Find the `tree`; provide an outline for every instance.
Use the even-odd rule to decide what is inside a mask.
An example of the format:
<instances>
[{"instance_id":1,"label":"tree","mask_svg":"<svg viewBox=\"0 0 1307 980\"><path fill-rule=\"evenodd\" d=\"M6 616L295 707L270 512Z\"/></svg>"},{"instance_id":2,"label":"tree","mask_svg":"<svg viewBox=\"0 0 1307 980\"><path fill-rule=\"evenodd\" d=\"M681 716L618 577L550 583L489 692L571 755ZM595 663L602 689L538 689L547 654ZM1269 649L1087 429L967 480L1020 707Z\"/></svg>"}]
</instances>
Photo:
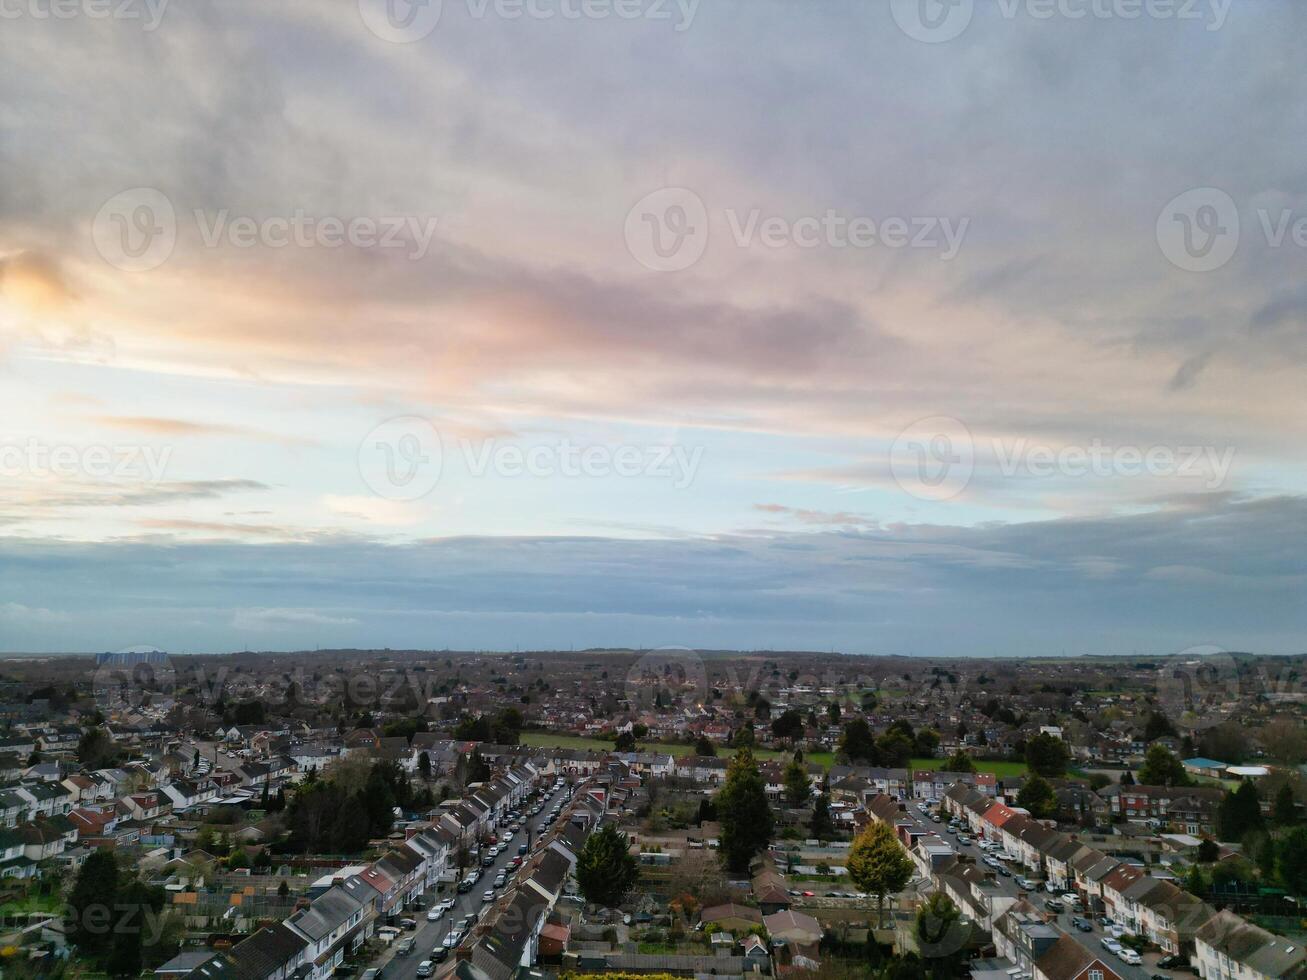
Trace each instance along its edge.
<instances>
[{"instance_id":1,"label":"tree","mask_svg":"<svg viewBox=\"0 0 1307 980\"><path fill-rule=\"evenodd\" d=\"M84 732L80 737L77 748L78 760L86 770L95 770L111 766L116 759L117 754L113 739L105 729L98 727L93 727Z\"/></svg>"},{"instance_id":2,"label":"tree","mask_svg":"<svg viewBox=\"0 0 1307 980\"><path fill-rule=\"evenodd\" d=\"M911 878L914 866L902 848L894 832L886 823L873 822L852 842L846 864L850 877L861 890L878 896L878 921L883 923L884 899L887 894L900 891Z\"/></svg>"},{"instance_id":3,"label":"tree","mask_svg":"<svg viewBox=\"0 0 1307 980\"><path fill-rule=\"evenodd\" d=\"M1297 822L1297 812L1295 799L1292 787L1286 782L1280 788L1275 795L1272 807L1272 818L1275 824L1282 827L1290 826Z\"/></svg>"},{"instance_id":4,"label":"tree","mask_svg":"<svg viewBox=\"0 0 1307 980\"><path fill-rule=\"evenodd\" d=\"M707 756L711 757L716 755L716 747L712 740L701 734L696 740L695 745L695 754L699 756Z\"/></svg>"},{"instance_id":5,"label":"tree","mask_svg":"<svg viewBox=\"0 0 1307 980\"><path fill-rule=\"evenodd\" d=\"M876 740L876 752L880 765L895 768L905 768L910 762L915 746L914 737L892 727Z\"/></svg>"},{"instance_id":6,"label":"tree","mask_svg":"<svg viewBox=\"0 0 1307 980\"><path fill-rule=\"evenodd\" d=\"M1163 737L1174 737L1178 734L1170 719L1160 712L1153 711L1149 716L1145 724L1143 736L1145 741L1152 742Z\"/></svg>"},{"instance_id":7,"label":"tree","mask_svg":"<svg viewBox=\"0 0 1307 980\"><path fill-rule=\"evenodd\" d=\"M840 724L841 712L840 704L833 702L828 706L828 717L831 724L836 725Z\"/></svg>"},{"instance_id":8,"label":"tree","mask_svg":"<svg viewBox=\"0 0 1307 980\"><path fill-rule=\"evenodd\" d=\"M1160 743L1154 743L1147 751L1144 764L1139 768L1138 779L1143 785L1186 786L1190 784L1190 780L1180 759Z\"/></svg>"},{"instance_id":9,"label":"tree","mask_svg":"<svg viewBox=\"0 0 1307 980\"><path fill-rule=\"evenodd\" d=\"M1061 739L1046 733L1040 733L1027 742L1025 754L1027 764L1032 771L1044 777L1059 777L1065 774L1069 760L1069 752L1067 746Z\"/></svg>"},{"instance_id":10,"label":"tree","mask_svg":"<svg viewBox=\"0 0 1307 980\"><path fill-rule=\"evenodd\" d=\"M793 709L789 709L772 721L771 728L773 735L778 738L795 739L802 737L804 733L804 725L802 717L798 711Z\"/></svg>"},{"instance_id":11,"label":"tree","mask_svg":"<svg viewBox=\"0 0 1307 980\"><path fill-rule=\"evenodd\" d=\"M1027 810L1037 819L1047 819L1056 815L1058 804L1056 793L1049 782L1037 774L1033 774L1026 779L1017 797L1017 805Z\"/></svg>"},{"instance_id":12,"label":"tree","mask_svg":"<svg viewBox=\"0 0 1307 980\"><path fill-rule=\"evenodd\" d=\"M814 802L810 827L813 837L820 841L828 839L833 836L834 827L829 812L829 797L825 792L817 795Z\"/></svg>"},{"instance_id":13,"label":"tree","mask_svg":"<svg viewBox=\"0 0 1307 980\"><path fill-rule=\"evenodd\" d=\"M784 795L788 806L792 808L798 808L803 806L811 796L811 787L806 769L800 760L796 756L787 766L784 773Z\"/></svg>"},{"instance_id":14,"label":"tree","mask_svg":"<svg viewBox=\"0 0 1307 980\"><path fill-rule=\"evenodd\" d=\"M1286 888L1294 895L1300 897L1307 896L1307 827L1296 827L1285 836L1280 845L1279 868L1279 876Z\"/></svg>"},{"instance_id":15,"label":"tree","mask_svg":"<svg viewBox=\"0 0 1307 980\"><path fill-rule=\"evenodd\" d=\"M1214 862L1219 858L1220 850L1219 846L1215 841L1210 838L1203 838L1200 842L1197 849L1197 860L1201 863L1210 863Z\"/></svg>"},{"instance_id":16,"label":"tree","mask_svg":"<svg viewBox=\"0 0 1307 980\"><path fill-rule=\"evenodd\" d=\"M839 752L851 762L863 761L874 763L877 757L874 737L866 720L862 718L854 718L846 724L840 738Z\"/></svg>"},{"instance_id":17,"label":"tree","mask_svg":"<svg viewBox=\"0 0 1307 980\"><path fill-rule=\"evenodd\" d=\"M419 774L424 782L430 782L432 770L430 755L427 751L422 751L419 756L418 765Z\"/></svg>"},{"instance_id":18,"label":"tree","mask_svg":"<svg viewBox=\"0 0 1307 980\"><path fill-rule=\"evenodd\" d=\"M636 741L632 731L629 730L618 733L614 741L614 749L618 752L634 752L636 748Z\"/></svg>"},{"instance_id":19,"label":"tree","mask_svg":"<svg viewBox=\"0 0 1307 980\"><path fill-rule=\"evenodd\" d=\"M1243 781L1236 790L1226 793L1219 806L1217 817L1217 830L1219 838L1226 841L1241 841L1248 832L1261 829L1262 825L1259 796L1253 782Z\"/></svg>"},{"instance_id":20,"label":"tree","mask_svg":"<svg viewBox=\"0 0 1307 980\"><path fill-rule=\"evenodd\" d=\"M967 773L972 773L976 772L975 764L970 755L960 750L953 753L945 762L943 767L946 772Z\"/></svg>"},{"instance_id":21,"label":"tree","mask_svg":"<svg viewBox=\"0 0 1307 980\"><path fill-rule=\"evenodd\" d=\"M922 729L916 733L914 741L915 754L924 758L933 758L939 747L940 737L938 733L931 729Z\"/></svg>"},{"instance_id":22,"label":"tree","mask_svg":"<svg viewBox=\"0 0 1307 980\"><path fill-rule=\"evenodd\" d=\"M284 898L289 896L290 891L289 886L287 881L283 879L279 884L277 892L278 896Z\"/></svg>"},{"instance_id":23,"label":"tree","mask_svg":"<svg viewBox=\"0 0 1307 980\"><path fill-rule=\"evenodd\" d=\"M615 824L608 823L587 838L577 859L575 874L582 893L587 901L602 907L617 907L640 875L637 861L629 852L628 838L617 830Z\"/></svg>"},{"instance_id":24,"label":"tree","mask_svg":"<svg viewBox=\"0 0 1307 980\"><path fill-rule=\"evenodd\" d=\"M737 872L747 871L752 858L766 848L770 839L773 823L771 810L766 797L765 785L751 751L747 747L739 750L729 765L723 787L716 797L715 805L721 827L720 844L721 855L728 869Z\"/></svg>"},{"instance_id":25,"label":"tree","mask_svg":"<svg viewBox=\"0 0 1307 980\"><path fill-rule=\"evenodd\" d=\"M918 909L915 926L917 944L924 959L935 961L930 971L934 980L958 974L963 952L966 950L971 934L970 926L962 922L961 912L952 900L942 890L932 894Z\"/></svg>"},{"instance_id":26,"label":"tree","mask_svg":"<svg viewBox=\"0 0 1307 980\"><path fill-rule=\"evenodd\" d=\"M68 899L68 910L71 920L69 934L71 940L84 955L96 955L107 950L110 936L108 921L119 885L119 875L116 861L111 851L95 850L83 862Z\"/></svg>"}]
</instances>

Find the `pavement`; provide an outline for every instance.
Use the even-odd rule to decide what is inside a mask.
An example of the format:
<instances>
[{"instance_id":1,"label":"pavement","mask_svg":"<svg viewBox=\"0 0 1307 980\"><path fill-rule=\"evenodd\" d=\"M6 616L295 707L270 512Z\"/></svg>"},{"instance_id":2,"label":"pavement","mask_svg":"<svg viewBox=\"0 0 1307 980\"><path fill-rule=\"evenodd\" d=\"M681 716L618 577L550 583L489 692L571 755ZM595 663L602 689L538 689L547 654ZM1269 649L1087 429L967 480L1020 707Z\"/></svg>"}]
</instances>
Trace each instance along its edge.
<instances>
[{"instance_id":1,"label":"pavement","mask_svg":"<svg viewBox=\"0 0 1307 980\"><path fill-rule=\"evenodd\" d=\"M1083 932L1076 928L1071 920L1080 913L1071 912L1055 913L1046 909L1045 903L1055 896L1043 891L1025 891L1026 899L1042 912L1046 913L1052 922L1102 959L1125 980L1148 980L1154 974L1168 975L1179 980L1193 980L1193 974L1161 970L1155 965L1162 955L1158 953L1143 954L1143 966L1133 966L1121 960L1100 944L1108 934L1092 918L1093 932ZM983 868L986 853L980 849L973 836L970 845L962 845L955 835L947 833L947 818L937 823L923 816L913 802L909 807L910 816L920 825L936 833L951 844L959 853L972 859ZM1013 877L996 876L997 885L1003 894L1016 897L1024 891L1015 882L1017 876L1033 877L1028 869L1017 870L1015 863L1009 864Z\"/></svg>"},{"instance_id":2,"label":"pavement","mask_svg":"<svg viewBox=\"0 0 1307 980\"><path fill-rule=\"evenodd\" d=\"M552 791L542 798L546 803L546 812L527 819L526 827L514 834L513 839L489 868L479 867L482 876L471 891L461 895L456 892L456 884L446 885L443 894L433 888L422 897L427 910L404 913L396 918L410 917L418 921L416 930L403 932L371 967L382 968L384 980L416 980L419 963L430 958L434 949L443 948L443 941L457 922L464 917L478 918L494 904L483 902L483 892L493 890L497 900L505 889L491 889L496 873L509 869L521 843L534 844L543 829L547 829L548 808L565 798L565 789ZM427 922L426 915L432 906L447 898L455 898L455 904L438 922ZM445 962L434 964L436 976L449 971L456 960L452 948ZM417 946L407 955L397 955L396 948L407 938L414 938Z\"/></svg>"}]
</instances>

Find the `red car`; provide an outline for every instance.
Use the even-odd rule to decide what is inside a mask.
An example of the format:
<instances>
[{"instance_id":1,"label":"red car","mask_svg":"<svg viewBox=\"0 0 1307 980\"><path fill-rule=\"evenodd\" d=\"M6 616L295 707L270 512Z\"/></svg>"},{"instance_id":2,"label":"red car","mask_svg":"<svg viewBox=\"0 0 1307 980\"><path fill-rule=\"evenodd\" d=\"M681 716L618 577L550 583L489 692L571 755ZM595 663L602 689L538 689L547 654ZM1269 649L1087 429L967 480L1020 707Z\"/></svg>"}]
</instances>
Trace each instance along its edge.
<instances>
[{"instance_id":1,"label":"red car","mask_svg":"<svg viewBox=\"0 0 1307 980\"><path fill-rule=\"evenodd\" d=\"M522 865L523 859L521 856L515 856L511 862L513 867L519 867Z\"/></svg>"}]
</instances>

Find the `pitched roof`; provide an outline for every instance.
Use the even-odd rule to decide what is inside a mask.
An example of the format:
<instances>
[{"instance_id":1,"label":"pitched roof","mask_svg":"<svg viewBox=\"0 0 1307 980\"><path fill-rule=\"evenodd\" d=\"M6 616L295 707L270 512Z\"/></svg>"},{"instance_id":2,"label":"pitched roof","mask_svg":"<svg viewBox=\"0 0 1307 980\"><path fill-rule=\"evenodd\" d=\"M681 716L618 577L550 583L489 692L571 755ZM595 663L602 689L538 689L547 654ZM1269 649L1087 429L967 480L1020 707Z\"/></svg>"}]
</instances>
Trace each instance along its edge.
<instances>
[{"instance_id":1,"label":"pitched roof","mask_svg":"<svg viewBox=\"0 0 1307 980\"><path fill-rule=\"evenodd\" d=\"M1198 930L1196 937L1214 949L1251 970L1272 978L1300 977L1307 973L1307 949L1304 945L1273 934L1248 922L1228 911L1220 911Z\"/></svg>"},{"instance_id":2,"label":"pitched roof","mask_svg":"<svg viewBox=\"0 0 1307 980\"><path fill-rule=\"evenodd\" d=\"M1069 935L1063 934L1036 962L1037 969L1051 980L1070 980L1093 966L1104 971L1104 977L1113 980L1121 980L1120 975L1086 947Z\"/></svg>"}]
</instances>

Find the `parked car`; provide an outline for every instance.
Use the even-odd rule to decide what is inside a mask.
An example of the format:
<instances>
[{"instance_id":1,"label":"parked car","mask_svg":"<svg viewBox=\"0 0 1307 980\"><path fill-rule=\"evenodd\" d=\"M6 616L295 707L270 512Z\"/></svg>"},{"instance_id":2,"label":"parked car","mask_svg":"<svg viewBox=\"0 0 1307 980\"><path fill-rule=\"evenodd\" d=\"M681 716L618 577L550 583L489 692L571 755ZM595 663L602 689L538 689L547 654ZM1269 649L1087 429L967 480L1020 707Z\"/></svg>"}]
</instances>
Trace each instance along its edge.
<instances>
[{"instance_id":1,"label":"parked car","mask_svg":"<svg viewBox=\"0 0 1307 980\"><path fill-rule=\"evenodd\" d=\"M417 926L417 922L411 918L402 918L398 921L398 925L403 929L407 931L415 930Z\"/></svg>"},{"instance_id":2,"label":"parked car","mask_svg":"<svg viewBox=\"0 0 1307 980\"><path fill-rule=\"evenodd\" d=\"M483 903L489 903L494 901L495 896L493 890L487 890L483 893L482 900Z\"/></svg>"},{"instance_id":3,"label":"parked car","mask_svg":"<svg viewBox=\"0 0 1307 980\"><path fill-rule=\"evenodd\" d=\"M1173 953L1162 958L1158 961L1157 966L1162 969L1187 969L1189 965L1188 960L1184 957Z\"/></svg>"},{"instance_id":4,"label":"parked car","mask_svg":"<svg viewBox=\"0 0 1307 980\"><path fill-rule=\"evenodd\" d=\"M1072 918L1072 923L1079 931L1086 932L1093 932L1093 925L1086 919L1082 917L1077 916Z\"/></svg>"},{"instance_id":5,"label":"parked car","mask_svg":"<svg viewBox=\"0 0 1307 980\"><path fill-rule=\"evenodd\" d=\"M402 956L410 955L416 947L416 940L412 938L407 938L398 945L397 950L397 955Z\"/></svg>"},{"instance_id":6,"label":"parked car","mask_svg":"<svg viewBox=\"0 0 1307 980\"><path fill-rule=\"evenodd\" d=\"M1101 945L1112 953L1116 954L1123 948L1117 940L1109 936L1103 938L1101 941Z\"/></svg>"},{"instance_id":7,"label":"parked car","mask_svg":"<svg viewBox=\"0 0 1307 980\"><path fill-rule=\"evenodd\" d=\"M500 889L504 887L506 881L506 877L502 872L495 877L492 887L495 889Z\"/></svg>"},{"instance_id":8,"label":"parked car","mask_svg":"<svg viewBox=\"0 0 1307 980\"><path fill-rule=\"evenodd\" d=\"M361 976L361 980L380 980L383 970L374 968L365 971Z\"/></svg>"},{"instance_id":9,"label":"parked car","mask_svg":"<svg viewBox=\"0 0 1307 980\"><path fill-rule=\"evenodd\" d=\"M417 969L416 976L420 978L426 978L431 977L434 971L434 965L431 960L423 960L419 965Z\"/></svg>"},{"instance_id":10,"label":"parked car","mask_svg":"<svg viewBox=\"0 0 1307 980\"><path fill-rule=\"evenodd\" d=\"M1128 947L1122 946L1115 954L1126 964L1137 966L1141 965L1142 960L1138 952Z\"/></svg>"},{"instance_id":11,"label":"parked car","mask_svg":"<svg viewBox=\"0 0 1307 980\"><path fill-rule=\"evenodd\" d=\"M529 848L528 844L524 843L519 845L518 850L518 855L525 856L528 852Z\"/></svg>"},{"instance_id":12,"label":"parked car","mask_svg":"<svg viewBox=\"0 0 1307 980\"><path fill-rule=\"evenodd\" d=\"M443 946L438 946L431 952L431 960L435 963L439 963L443 962L448 958L449 950Z\"/></svg>"},{"instance_id":13,"label":"parked car","mask_svg":"<svg viewBox=\"0 0 1307 980\"><path fill-rule=\"evenodd\" d=\"M1056 913L1060 913L1064 911L1064 906L1061 901L1055 898L1046 900L1045 905L1046 909Z\"/></svg>"},{"instance_id":14,"label":"parked car","mask_svg":"<svg viewBox=\"0 0 1307 980\"><path fill-rule=\"evenodd\" d=\"M435 907L428 911L426 915L426 920L429 922L433 922L438 921L444 914L445 910L443 904Z\"/></svg>"}]
</instances>

